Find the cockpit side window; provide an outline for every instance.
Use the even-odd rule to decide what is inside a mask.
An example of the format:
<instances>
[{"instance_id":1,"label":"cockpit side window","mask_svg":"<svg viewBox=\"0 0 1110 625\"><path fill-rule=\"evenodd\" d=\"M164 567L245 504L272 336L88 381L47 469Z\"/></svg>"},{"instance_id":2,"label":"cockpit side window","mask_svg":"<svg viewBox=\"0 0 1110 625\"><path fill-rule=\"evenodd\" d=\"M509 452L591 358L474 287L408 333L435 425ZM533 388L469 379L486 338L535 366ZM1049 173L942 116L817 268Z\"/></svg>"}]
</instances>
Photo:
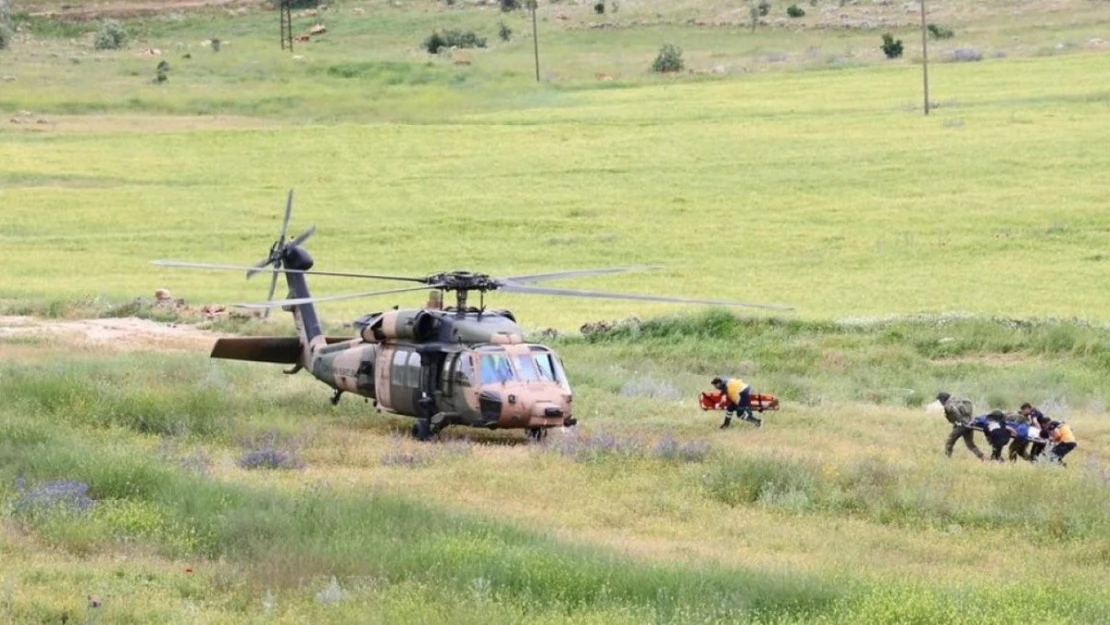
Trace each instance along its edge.
<instances>
[{"instance_id":1,"label":"cockpit side window","mask_svg":"<svg viewBox=\"0 0 1110 625\"><path fill-rule=\"evenodd\" d=\"M543 346L534 345L530 347L531 353L539 379L545 381L557 382L566 392L570 393L570 386L561 362L556 354Z\"/></svg>"},{"instance_id":2,"label":"cockpit side window","mask_svg":"<svg viewBox=\"0 0 1110 625\"><path fill-rule=\"evenodd\" d=\"M455 356L455 361L453 379L453 383L458 386L469 387L473 385L475 381L474 370L471 353L462 353Z\"/></svg>"},{"instance_id":3,"label":"cockpit side window","mask_svg":"<svg viewBox=\"0 0 1110 625\"><path fill-rule=\"evenodd\" d=\"M555 368L550 353L544 352L533 352L532 356L534 360L539 378L542 381L553 382L558 381Z\"/></svg>"}]
</instances>

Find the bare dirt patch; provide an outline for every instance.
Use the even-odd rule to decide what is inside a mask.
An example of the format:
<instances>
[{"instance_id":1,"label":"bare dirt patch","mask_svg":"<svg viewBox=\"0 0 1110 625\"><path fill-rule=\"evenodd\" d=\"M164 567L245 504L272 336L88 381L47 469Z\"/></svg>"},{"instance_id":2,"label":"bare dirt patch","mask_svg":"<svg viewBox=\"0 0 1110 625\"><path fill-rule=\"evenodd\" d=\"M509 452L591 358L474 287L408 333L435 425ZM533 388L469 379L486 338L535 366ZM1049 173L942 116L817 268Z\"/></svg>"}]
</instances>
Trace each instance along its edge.
<instances>
[{"instance_id":1,"label":"bare dirt patch","mask_svg":"<svg viewBox=\"0 0 1110 625\"><path fill-rule=\"evenodd\" d=\"M221 9L258 7L262 2L247 0L170 0L155 2L128 2L76 3L38 4L30 14L35 17L43 17L76 20L90 20L109 17L122 19L178 12L220 8Z\"/></svg>"},{"instance_id":2,"label":"bare dirt patch","mask_svg":"<svg viewBox=\"0 0 1110 625\"><path fill-rule=\"evenodd\" d=\"M965 364L976 364L990 366L999 366L1021 364L1034 359L1031 355L1019 352L1013 352L1009 353L997 353L975 354L935 358L933 362L938 365L948 365L953 366Z\"/></svg>"},{"instance_id":3,"label":"bare dirt patch","mask_svg":"<svg viewBox=\"0 0 1110 625\"><path fill-rule=\"evenodd\" d=\"M10 118L10 128L28 132L79 133L167 133L201 131L273 128L279 126L271 121L246 117L225 115L201 116L123 115L41 115L26 111L21 111Z\"/></svg>"},{"instance_id":4,"label":"bare dirt patch","mask_svg":"<svg viewBox=\"0 0 1110 625\"><path fill-rule=\"evenodd\" d=\"M90 347L115 351L158 350L205 350L210 348L214 340L224 335L199 329L191 325L164 323L132 317L120 318L66 320L39 319L25 316L0 316L0 342L11 339L40 339L73 346Z\"/></svg>"}]
</instances>

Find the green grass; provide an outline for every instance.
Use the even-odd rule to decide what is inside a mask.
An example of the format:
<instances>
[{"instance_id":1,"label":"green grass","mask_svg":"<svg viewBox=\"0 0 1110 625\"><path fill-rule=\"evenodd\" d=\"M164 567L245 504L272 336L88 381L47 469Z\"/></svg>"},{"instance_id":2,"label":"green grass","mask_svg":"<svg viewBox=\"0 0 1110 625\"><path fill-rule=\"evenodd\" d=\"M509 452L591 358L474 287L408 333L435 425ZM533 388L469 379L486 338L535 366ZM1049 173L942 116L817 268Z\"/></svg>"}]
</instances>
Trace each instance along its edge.
<instances>
[{"instance_id":1,"label":"green grass","mask_svg":"<svg viewBox=\"0 0 1110 625\"><path fill-rule=\"evenodd\" d=\"M581 337L567 336L555 343L575 361L593 364L590 382L615 394L629 378L643 376L675 381L691 394L711 377L733 371L788 400L814 406L827 402L864 402L870 404L917 407L931 401L940 389L970 397L985 412L990 408L1013 409L1016 399L1101 411L1110 399L1103 390L1110 381L1110 328L1071 321L951 316L861 320L853 322L812 322L736 317L722 310L699 315L673 316L618 324L614 329Z\"/></svg>"},{"instance_id":2,"label":"green grass","mask_svg":"<svg viewBox=\"0 0 1110 625\"><path fill-rule=\"evenodd\" d=\"M501 602L526 604L541 611L568 611L608 605L638 607L656 602L661 587L670 591L659 608L665 611L697 610L703 605L719 618L751 609L789 613L793 609L820 607L833 595L818 585L741 573L685 572L668 567L636 567L591 555L586 550L563 547L497 523L457 518L420 505L382 496L338 496L327 489L285 494L206 483L135 457L138 450L104 438L87 448L74 439L53 439L27 423L7 421L5 435L21 442L38 439L6 454L7 478L18 472L29 480L58 479L80 480L90 484L89 497L108 502L105 510L95 506L89 519L59 511L31 521L41 525L46 541L80 554L116 538L151 539L161 555L182 558L231 558L256 571L255 583L294 588L299 580L330 576L371 578L385 584L416 582L464 591L473 580L484 580ZM723 605L715 599L729 594L734 597Z\"/></svg>"},{"instance_id":3,"label":"green grass","mask_svg":"<svg viewBox=\"0 0 1110 625\"><path fill-rule=\"evenodd\" d=\"M467 443L419 446L415 452L424 461L411 468L328 462L338 435L370 418L344 403L340 411L272 400L269 373L244 367L140 354L98 360L99 373L89 373L91 362L46 349L53 366L6 364L0 375L6 403L0 414L0 496L16 562L26 562L6 575L17 590L0 607L16 623L80 614L67 592L76 587L104 589L111 616L124 622L187 617L178 604L201 608L218 621L263 618L262 596L280 596L276 618L287 620L330 614L339 620L413 618L470 622L484 611L493 622L537 619L541 622L860 622L890 623L951 617L956 622L1003 622L1019 613L1053 622L1084 622L1110 605L1096 579L1079 580L1110 546L1104 473L1095 467L988 470L980 476L934 463L927 472L879 457L858 461L807 456L721 453L734 442L714 441L709 455L680 464L663 458L651 443L661 430L643 422L621 428L619 453L564 456L562 442L524 454ZM520 482L494 478L509 461L572 482L551 494L569 507L550 520L574 528L579 507L592 500L623 516L630 501L673 499L687 502L670 511L657 507L651 517L674 523L685 508L700 516L709 510L735 523L735 510L780 519L779 523L818 523L837 536L839 523L867 527L905 560L899 573L880 577L817 566L804 573L785 564L709 566L622 554L635 548L590 547L590 530L605 530L606 516L589 518L582 538L560 539L534 526L527 530L512 522L523 513L514 505L493 516L446 503L429 481L468 479L472 499L497 501L529 483L524 470ZM1014 571L1005 583L911 582L913 536L954 541L946 550L1002 555L1006 567L1031 553L1051 554L1050 565L1086 554L1055 571L1069 586L1027 593L1018 611L1010 595L1034 580ZM249 427L289 427L290 417L313 418L315 435L300 440L304 469L261 473L226 465L242 452L243 437L196 427L181 395L215 378L223 379L222 396L209 399L204 414L233 416L254 405ZM93 506L85 511L28 506L22 489L33 490L54 479L86 484ZM135 555L126 563L84 574L78 562L103 559L123 549ZM396 448L377 426L360 425L351 460L368 440ZM334 607L321 606L317 597L333 575L346 594ZM146 417L105 421L100 415L122 405L136 406ZM166 594L154 606L124 594L143 577L146 596ZM652 475L649 489L602 503L615 492L633 493L642 475ZM798 423L781 422L786 438L806 431L804 410ZM1016 535L1028 538L1004 555L991 550ZM615 428L620 420L604 416L588 429ZM357 481L313 477L354 470ZM357 487L392 474L399 484ZM450 617L436 606L447 600L458 605ZM42 560L74 562L53 572ZM181 425L152 432L148 421ZM793 536L804 544L815 540L811 530ZM18 546L40 544L41 556ZM669 526L681 535L702 529ZM546 497L537 491L535 504L544 509ZM904 539L891 542L883 527Z\"/></svg>"},{"instance_id":4,"label":"green grass","mask_svg":"<svg viewBox=\"0 0 1110 625\"><path fill-rule=\"evenodd\" d=\"M152 267L156 257L247 264L261 260L277 232L286 189L296 187L293 228L319 227L308 246L320 268L418 274L462 268L502 275L612 265L659 264L660 271L568 281L564 286L794 304L795 313L745 316L668 305L489 294L489 304L512 308L529 332L556 327L584 432L529 446L516 435L451 430L440 443L422 445L401 436L408 423L346 397L332 408L320 383L267 366L209 361L203 351L161 351L137 338L124 353L62 333L0 337L0 619L6 622L151 622L922 623L1097 622L1110 610L1107 392L1110 367L1104 276L1110 91L1095 78L1106 74L1109 11L1091 2L930 2L930 20L953 28L954 38L930 42L932 115L922 116L915 20L900 4L810 9L802 20L776 23L788 3L774 3L770 23L750 33L743 9L702 0L624 2L600 17L587 5L540 6L541 84L534 83L528 15L426 2L342 2L318 16L296 16L297 32L320 20L329 33L288 53L278 49L274 12L193 12L128 20L129 49L94 51L94 23L40 17L38 0L14 7L21 34L1 56L0 112L0 183L0 312L57 320L131 316L243 334L290 334L289 318L208 320L194 307L264 299L266 280ZM1068 466L978 465L964 449L944 459L945 420L921 408L941 389L972 398L978 411L1031 401L1073 425L1081 443ZM739 375L785 401L762 429L717 430L720 414L698 411L695 394L719 374ZM95 504L83 512L27 507L26 491L56 480L85 484ZM436 28L474 29L490 48L430 57L418 45ZM423 303L418 294L321 305L329 334L368 309ZM677 44L693 74L655 77L647 68L663 43ZM319 295L386 288L384 283L312 279ZM886 62L877 46L887 30L906 42L906 58ZM640 317L603 335L577 336L581 323ZM195 308L169 311L148 301L163 286ZM983 52L982 63L947 63L956 47ZM171 65L166 84L150 84L160 59ZM495 37L499 20L514 28L510 43Z\"/></svg>"},{"instance_id":5,"label":"green grass","mask_svg":"<svg viewBox=\"0 0 1110 625\"><path fill-rule=\"evenodd\" d=\"M893 68L769 76L723 82L560 94L561 106L466 116L439 124L314 126L283 129L41 136L9 135L0 148L9 175L63 176L79 165L86 176L128 180L91 188L12 183L5 191L10 217L1 236L12 252L13 276L0 284L5 297L135 297L162 285L194 302L258 300L265 287L244 285L237 276L157 270L146 262L164 256L253 263L276 233L285 186L298 188L294 228L316 223L320 231L309 246L321 267L417 273L463 266L501 275L553 268L658 262L667 270L626 277L580 280L572 286L789 303L805 318L947 311L1104 318L1105 300L1091 285L1101 275L1103 178L1105 126L1098 122L1105 95L1096 84L1077 79L1104 64L1101 55L1021 62L1022 86L1010 81L1013 63L986 63L947 68L937 77L959 92L960 107L927 119L908 111L914 76ZM675 307L588 301L548 301L494 294L531 327L570 327L599 318L659 313ZM341 303L326 307L350 318L369 307L416 302L416 297ZM318 292L358 290L350 281L317 280ZM85 263L82 272L71 271L63 260L78 253ZM169 90L150 97L175 99Z\"/></svg>"}]
</instances>

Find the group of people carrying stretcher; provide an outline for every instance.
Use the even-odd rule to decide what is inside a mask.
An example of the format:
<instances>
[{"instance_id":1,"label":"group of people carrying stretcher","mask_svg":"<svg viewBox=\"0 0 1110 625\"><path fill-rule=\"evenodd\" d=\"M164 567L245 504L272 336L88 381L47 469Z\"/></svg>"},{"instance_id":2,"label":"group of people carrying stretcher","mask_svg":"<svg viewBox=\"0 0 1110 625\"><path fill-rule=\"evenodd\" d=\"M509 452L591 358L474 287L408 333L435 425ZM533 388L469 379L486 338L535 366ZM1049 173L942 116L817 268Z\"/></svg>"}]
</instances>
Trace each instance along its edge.
<instances>
[{"instance_id":1,"label":"group of people carrying stretcher","mask_svg":"<svg viewBox=\"0 0 1110 625\"><path fill-rule=\"evenodd\" d=\"M1003 461L1003 450L1009 442L1008 459L1014 462L1018 457L1033 462L1044 456L1046 460L1058 462L1063 465L1063 458L1078 446L1074 434L1065 422L1051 419L1028 403L1024 403L1017 414L1009 415L998 409L984 415L973 416L973 405L968 399L952 397L949 393L940 392L935 399L943 406L946 417L953 428L946 441L945 453L950 458L956 443L961 437L969 450L981 460L987 459L974 443L974 431L982 431L992 449L991 460Z\"/></svg>"}]
</instances>

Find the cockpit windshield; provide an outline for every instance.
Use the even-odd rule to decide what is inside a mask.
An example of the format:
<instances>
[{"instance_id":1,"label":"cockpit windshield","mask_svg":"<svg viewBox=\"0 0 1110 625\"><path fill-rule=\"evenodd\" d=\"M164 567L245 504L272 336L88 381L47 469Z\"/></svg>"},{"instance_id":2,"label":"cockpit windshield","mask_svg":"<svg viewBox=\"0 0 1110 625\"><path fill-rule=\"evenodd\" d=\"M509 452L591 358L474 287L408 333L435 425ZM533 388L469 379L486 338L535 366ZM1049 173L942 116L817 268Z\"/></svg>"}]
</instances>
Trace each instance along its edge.
<instances>
[{"instance_id":1,"label":"cockpit windshield","mask_svg":"<svg viewBox=\"0 0 1110 625\"><path fill-rule=\"evenodd\" d=\"M561 363L556 355L545 347L532 345L527 354L509 354L501 347L479 349L479 376L482 384L492 384L512 381L535 382L555 382L569 392L569 385Z\"/></svg>"},{"instance_id":2,"label":"cockpit windshield","mask_svg":"<svg viewBox=\"0 0 1110 625\"><path fill-rule=\"evenodd\" d=\"M481 354L480 361L480 376L482 384L497 383L516 380L517 378L510 364L508 356L502 351L495 352L485 352Z\"/></svg>"}]
</instances>

